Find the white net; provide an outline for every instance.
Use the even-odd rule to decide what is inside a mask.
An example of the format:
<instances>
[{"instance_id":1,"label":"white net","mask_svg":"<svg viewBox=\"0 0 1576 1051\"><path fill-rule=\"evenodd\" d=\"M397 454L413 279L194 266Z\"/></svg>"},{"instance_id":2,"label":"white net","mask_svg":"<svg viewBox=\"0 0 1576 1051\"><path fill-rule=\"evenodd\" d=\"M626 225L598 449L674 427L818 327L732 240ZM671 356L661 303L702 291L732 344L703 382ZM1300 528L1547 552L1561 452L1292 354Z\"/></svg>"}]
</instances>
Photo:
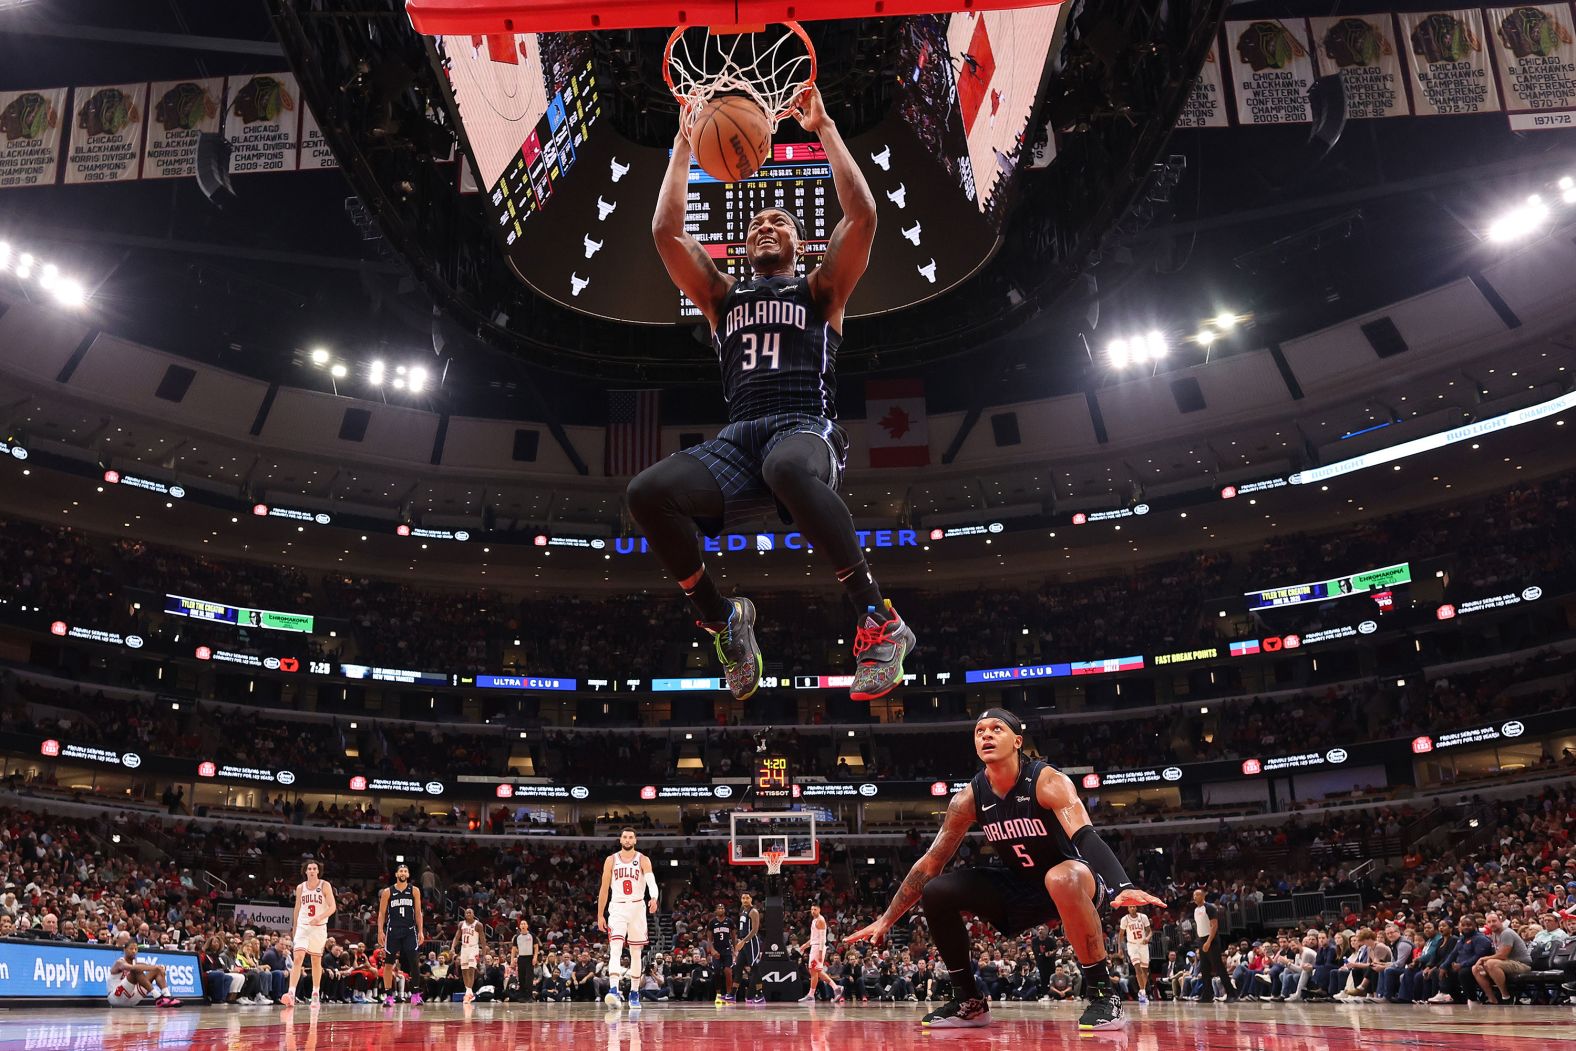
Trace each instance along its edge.
<instances>
[{"instance_id":1,"label":"white net","mask_svg":"<svg viewBox=\"0 0 1576 1051\"><path fill-rule=\"evenodd\" d=\"M756 103L768 117L773 131L791 113L797 96L817 76L814 47L798 22L771 23L758 32L714 32L711 26L678 27L670 36L664 72L669 86L682 108L681 118L687 130L692 127L708 100L719 94L743 95Z\"/></svg>"},{"instance_id":2,"label":"white net","mask_svg":"<svg viewBox=\"0 0 1576 1051\"><path fill-rule=\"evenodd\" d=\"M779 875L786 854L781 850L769 849L764 851L762 856L764 860L768 875Z\"/></svg>"}]
</instances>

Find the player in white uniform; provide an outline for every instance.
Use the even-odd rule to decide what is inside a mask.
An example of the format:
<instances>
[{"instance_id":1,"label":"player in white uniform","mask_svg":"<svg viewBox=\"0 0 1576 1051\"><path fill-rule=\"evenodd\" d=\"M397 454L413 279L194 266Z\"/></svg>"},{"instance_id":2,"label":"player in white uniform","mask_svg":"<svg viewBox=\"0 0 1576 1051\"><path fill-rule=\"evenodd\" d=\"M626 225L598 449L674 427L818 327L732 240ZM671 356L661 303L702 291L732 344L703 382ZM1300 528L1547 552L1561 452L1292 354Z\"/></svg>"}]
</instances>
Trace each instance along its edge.
<instances>
[{"instance_id":1,"label":"player in white uniform","mask_svg":"<svg viewBox=\"0 0 1576 1051\"><path fill-rule=\"evenodd\" d=\"M451 952L459 962L465 991L463 1001L467 1004L474 1002L474 980L485 935L482 924L476 919L474 909L467 908L451 945Z\"/></svg>"},{"instance_id":2,"label":"player in white uniform","mask_svg":"<svg viewBox=\"0 0 1576 1051\"><path fill-rule=\"evenodd\" d=\"M157 987L159 995L155 1006L162 1008L180 1006L181 1001L170 995L166 970L162 965L137 963L138 945L129 941L124 950L124 955L113 963L109 969L110 981L107 993L108 1003L114 1007L135 1007Z\"/></svg>"},{"instance_id":3,"label":"player in white uniform","mask_svg":"<svg viewBox=\"0 0 1576 1051\"><path fill-rule=\"evenodd\" d=\"M295 992L301 979L304 957L310 956L312 963L312 1006L320 1004L320 992L323 973L322 956L327 936L327 920L337 911L332 886L321 877L322 865L316 860L304 864L304 880L296 889L292 921L293 937L293 957L287 990L280 1001L282 1007L289 1008L296 1004Z\"/></svg>"},{"instance_id":4,"label":"player in white uniform","mask_svg":"<svg viewBox=\"0 0 1576 1051\"><path fill-rule=\"evenodd\" d=\"M799 1001L810 1003L815 1001L817 987L823 976L826 958L828 934L828 924L817 902L810 905L811 918L809 943L800 946L801 955L805 955L810 981L808 993ZM826 981L831 986L839 1003L843 1001L843 989L826 977Z\"/></svg>"},{"instance_id":5,"label":"player in white uniform","mask_svg":"<svg viewBox=\"0 0 1576 1051\"><path fill-rule=\"evenodd\" d=\"M1147 915L1141 912L1138 906L1130 906L1126 915L1121 918L1120 925L1126 944L1126 954L1134 969L1140 1004L1148 1004L1147 991L1150 959L1151 923Z\"/></svg>"},{"instance_id":6,"label":"player in white uniform","mask_svg":"<svg viewBox=\"0 0 1576 1051\"><path fill-rule=\"evenodd\" d=\"M641 956L647 941L647 914L657 912L659 894L650 860L636 849L636 832L627 826L620 831L620 850L607 858L604 864L598 897L597 920L599 930L609 933L608 992L604 999L610 1006L624 1003L619 981L627 974L630 978L629 1004L632 1009L640 1007L639 986L642 974ZM623 951L627 944L631 964L626 972L622 961Z\"/></svg>"}]
</instances>

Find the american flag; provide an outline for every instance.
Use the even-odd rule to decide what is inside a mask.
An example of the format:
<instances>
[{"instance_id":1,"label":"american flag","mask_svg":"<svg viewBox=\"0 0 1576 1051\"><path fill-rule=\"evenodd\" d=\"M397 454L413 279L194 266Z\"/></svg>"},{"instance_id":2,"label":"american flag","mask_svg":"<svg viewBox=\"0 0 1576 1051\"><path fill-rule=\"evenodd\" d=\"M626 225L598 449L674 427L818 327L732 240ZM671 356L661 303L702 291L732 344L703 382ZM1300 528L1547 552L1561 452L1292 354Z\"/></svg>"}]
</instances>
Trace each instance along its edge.
<instances>
[{"instance_id":1,"label":"american flag","mask_svg":"<svg viewBox=\"0 0 1576 1051\"><path fill-rule=\"evenodd\" d=\"M630 476L640 472L660 459L660 390L614 390L608 392L608 419L605 444L605 473L609 476Z\"/></svg>"}]
</instances>

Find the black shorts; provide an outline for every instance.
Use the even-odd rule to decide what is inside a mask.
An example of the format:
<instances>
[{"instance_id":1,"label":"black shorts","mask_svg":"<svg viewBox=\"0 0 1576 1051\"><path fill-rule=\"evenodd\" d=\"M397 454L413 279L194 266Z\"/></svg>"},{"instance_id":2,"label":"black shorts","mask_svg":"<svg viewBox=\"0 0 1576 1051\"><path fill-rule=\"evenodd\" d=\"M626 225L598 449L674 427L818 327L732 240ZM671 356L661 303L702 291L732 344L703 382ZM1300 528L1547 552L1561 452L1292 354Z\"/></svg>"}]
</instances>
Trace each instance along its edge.
<instances>
[{"instance_id":1,"label":"black shorts","mask_svg":"<svg viewBox=\"0 0 1576 1051\"><path fill-rule=\"evenodd\" d=\"M761 955L759 942L758 938L746 942L737 953L735 967L740 970L747 969L757 962Z\"/></svg>"},{"instance_id":2,"label":"black shorts","mask_svg":"<svg viewBox=\"0 0 1576 1051\"><path fill-rule=\"evenodd\" d=\"M715 438L683 450L706 466L717 482L724 496L724 520L697 523L706 536L714 537L729 528L775 511L785 524L791 522L789 514L776 500L762 477L763 466L767 457L780 442L792 435L802 433L814 434L826 442L829 465L828 484L834 490L839 489L846 469L848 438L842 427L833 420L807 413L779 413L753 420L739 421L726 425Z\"/></svg>"},{"instance_id":3,"label":"black shorts","mask_svg":"<svg viewBox=\"0 0 1576 1051\"><path fill-rule=\"evenodd\" d=\"M402 970L409 974L415 975L418 966L417 953L418 949L416 931L412 928L403 930L390 929L386 932L385 943L386 961L397 962Z\"/></svg>"},{"instance_id":4,"label":"black shorts","mask_svg":"<svg viewBox=\"0 0 1576 1051\"><path fill-rule=\"evenodd\" d=\"M958 895L969 904L965 911L989 923L1005 936L1012 937L1052 920L1059 914L1042 879L1020 877L1005 868L978 867L957 869L935 878L958 882ZM1097 879L1097 901L1099 892Z\"/></svg>"}]
</instances>

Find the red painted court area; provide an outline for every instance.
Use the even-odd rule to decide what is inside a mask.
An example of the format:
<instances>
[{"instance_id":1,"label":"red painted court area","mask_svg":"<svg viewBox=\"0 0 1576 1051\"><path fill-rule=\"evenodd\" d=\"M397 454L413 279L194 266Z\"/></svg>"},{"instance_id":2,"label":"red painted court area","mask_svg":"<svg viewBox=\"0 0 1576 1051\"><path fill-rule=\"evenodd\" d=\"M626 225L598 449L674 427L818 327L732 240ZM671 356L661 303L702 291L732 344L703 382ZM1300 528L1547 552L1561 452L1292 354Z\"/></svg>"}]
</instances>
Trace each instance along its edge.
<instances>
[{"instance_id":1,"label":"red painted court area","mask_svg":"<svg viewBox=\"0 0 1576 1051\"><path fill-rule=\"evenodd\" d=\"M588 1005L382 1007L269 1009L201 1008L175 1011L87 1009L58 1009L0 1012L0 1051L175 1051L417 1051L515 1051L527 1047L573 1051L734 1051L741 1048L806 1048L810 1051L903 1051L928 1044L971 1049L1054 1049L1105 1046L1147 1051L1294 1051L1409 1048L1526 1050L1576 1044L1569 1008L1293 1007L1258 1005L1206 1009L1157 1005L1132 1010L1125 1031L1083 1035L1076 1029L1076 1007L1037 1005L1002 1007L990 1029L937 1032L919 1030L917 1005L717 1008L658 1004L636 1014Z\"/></svg>"}]
</instances>

